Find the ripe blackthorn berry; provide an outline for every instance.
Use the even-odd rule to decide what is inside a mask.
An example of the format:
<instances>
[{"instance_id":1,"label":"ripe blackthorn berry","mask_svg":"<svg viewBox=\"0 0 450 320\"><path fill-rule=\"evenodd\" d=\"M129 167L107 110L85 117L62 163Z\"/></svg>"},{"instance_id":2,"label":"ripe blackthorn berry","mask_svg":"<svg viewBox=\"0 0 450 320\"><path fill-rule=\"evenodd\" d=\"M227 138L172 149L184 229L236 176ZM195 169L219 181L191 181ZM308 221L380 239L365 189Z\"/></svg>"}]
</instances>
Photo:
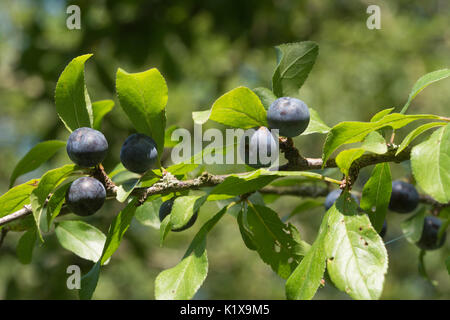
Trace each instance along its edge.
<instances>
[{"instance_id":1,"label":"ripe blackthorn berry","mask_svg":"<svg viewBox=\"0 0 450 320\"><path fill-rule=\"evenodd\" d=\"M132 172L139 173L143 173L149 170L156 161L157 161L158 155L156 143L152 138L143 134L137 133L129 136L125 141L121 149L120 156L121 161L125 168Z\"/></svg>"},{"instance_id":2,"label":"ripe blackthorn berry","mask_svg":"<svg viewBox=\"0 0 450 320\"><path fill-rule=\"evenodd\" d=\"M73 131L69 137L66 148L69 158L76 164L82 167L91 167L100 164L106 157L108 149L108 144L106 138L101 132L91 128L86 127L82 127Z\"/></svg>"},{"instance_id":3,"label":"ripe blackthorn berry","mask_svg":"<svg viewBox=\"0 0 450 320\"><path fill-rule=\"evenodd\" d=\"M270 167L273 163L278 157L278 150L276 141L274 136L267 127L261 127L250 136L249 143L247 140L240 142L245 144L240 150L241 156L246 164L254 168ZM243 151L245 155L242 155Z\"/></svg>"},{"instance_id":4,"label":"ripe blackthorn berry","mask_svg":"<svg viewBox=\"0 0 450 320\"><path fill-rule=\"evenodd\" d=\"M328 210L332 207L335 202L339 197L341 195L342 191L341 189L336 189L330 192L329 192L325 199L324 204L326 210ZM355 195L351 194L351 196L356 202L359 206L359 200Z\"/></svg>"},{"instance_id":5,"label":"ripe blackthorn berry","mask_svg":"<svg viewBox=\"0 0 450 320\"><path fill-rule=\"evenodd\" d=\"M307 105L302 101L298 99L289 97L283 97L274 101L269 107L267 115L268 124L271 129L279 129L279 135L287 137L294 137L299 135L305 131L310 121L310 114Z\"/></svg>"},{"instance_id":6,"label":"ripe blackthorn berry","mask_svg":"<svg viewBox=\"0 0 450 320\"><path fill-rule=\"evenodd\" d=\"M419 195L417 191L413 185L400 180L396 180L392 182L392 191L389 205L389 209L398 213L409 213L416 209L419 203Z\"/></svg>"},{"instance_id":7,"label":"ripe blackthorn berry","mask_svg":"<svg viewBox=\"0 0 450 320\"><path fill-rule=\"evenodd\" d=\"M444 233L438 244L438 232L442 224L441 220L433 216L426 216L424 222L424 224L421 237L417 244L418 247L424 250L434 250L442 247L445 241L446 237L446 233Z\"/></svg>"},{"instance_id":8,"label":"ripe blackthorn berry","mask_svg":"<svg viewBox=\"0 0 450 320\"><path fill-rule=\"evenodd\" d=\"M159 218L161 222L163 221L165 217L169 215L171 213L175 198L172 198L168 200L162 203L162 204L159 211ZM179 232L185 230L189 228L196 222L198 215L198 211L192 215L192 216L188 223L182 227L178 228L172 228L171 230L174 232Z\"/></svg>"},{"instance_id":9,"label":"ripe blackthorn berry","mask_svg":"<svg viewBox=\"0 0 450 320\"><path fill-rule=\"evenodd\" d=\"M74 181L69 188L66 194L66 203L69 208L74 213L81 216L88 216L93 214L101 208L105 200L106 196L106 192L105 188L101 182L94 178L88 177L81 177Z\"/></svg>"}]
</instances>

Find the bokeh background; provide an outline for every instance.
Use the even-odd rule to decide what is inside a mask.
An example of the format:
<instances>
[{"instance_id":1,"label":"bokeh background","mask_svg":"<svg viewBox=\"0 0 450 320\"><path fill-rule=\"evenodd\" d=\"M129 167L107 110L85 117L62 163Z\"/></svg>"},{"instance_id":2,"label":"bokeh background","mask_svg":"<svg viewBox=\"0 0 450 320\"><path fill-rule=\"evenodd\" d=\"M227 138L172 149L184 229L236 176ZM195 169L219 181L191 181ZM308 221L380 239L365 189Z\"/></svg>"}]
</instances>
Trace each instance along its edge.
<instances>
[{"instance_id":1,"label":"bokeh background","mask_svg":"<svg viewBox=\"0 0 450 320\"><path fill-rule=\"evenodd\" d=\"M414 82L424 73L450 66L450 3L445 0L351 1L245 0L173 0L104 0L90 1L32 0L1 0L0 5L0 195L7 191L10 174L18 161L34 144L47 139L67 139L68 133L56 115L53 97L57 79L68 62L80 54L95 53L86 66L87 87L92 100L114 99L117 107L105 118L102 130L109 141L110 149L105 165L108 171L117 164L121 145L133 129L118 104L114 88L117 67L136 73L156 66L167 80L169 89L167 112L168 124L193 129L191 112L210 108L215 99L236 86L269 86L275 63L274 45L312 39L320 44L319 58L298 96L317 111L329 126L345 120L368 121L375 112L388 107L402 107ZM186 232L170 235L164 247L159 247L158 231L134 222L110 264L104 268L94 299L153 299L154 280L159 271L176 265L202 222L219 209L217 203L210 203L201 210L198 223ZM234 217L226 215L208 238L209 274L196 299L284 299L284 282L243 243ZM0 299L77 299L77 293L66 288L67 265L78 264L85 274L92 264L61 248L54 234L47 234L45 246L35 247L33 262L29 265L21 265L15 256L15 247L20 236L11 232L0 250ZM389 212L386 242L390 260L383 299L450 299L450 281L444 262L449 253L449 238L444 249L426 254L427 270L438 285L434 286L420 276L417 270L419 250L401 237L400 222L406 218ZM414 100L409 113L432 113L449 116L450 106L449 79L430 86ZM318 208L294 217L293 222L307 241L313 241L325 209ZM320 157L323 135L296 138L296 144L304 155ZM105 232L120 206L109 202L97 215L86 220ZM69 162L66 152L61 152L43 167L19 179L18 183L40 176L47 170ZM287 196L268 204L282 216L288 214L303 199ZM68 30L66 9L71 3L81 7L82 30ZM381 30L368 30L366 9L371 3L381 6ZM316 299L348 299L328 282L325 288L319 290ZM411 179L407 164L392 165L393 177ZM362 171L356 189L360 190L370 173L370 168ZM399 130L398 139L405 135L406 130Z\"/></svg>"}]
</instances>

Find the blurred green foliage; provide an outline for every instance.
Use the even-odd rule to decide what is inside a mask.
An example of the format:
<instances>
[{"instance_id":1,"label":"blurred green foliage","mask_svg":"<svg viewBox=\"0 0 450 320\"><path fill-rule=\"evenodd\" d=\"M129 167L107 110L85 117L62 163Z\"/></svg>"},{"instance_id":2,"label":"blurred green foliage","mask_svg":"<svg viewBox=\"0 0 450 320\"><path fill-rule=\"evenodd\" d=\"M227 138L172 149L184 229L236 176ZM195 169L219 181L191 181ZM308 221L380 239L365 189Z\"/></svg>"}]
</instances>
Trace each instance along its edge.
<instances>
[{"instance_id":1,"label":"blurred green foliage","mask_svg":"<svg viewBox=\"0 0 450 320\"><path fill-rule=\"evenodd\" d=\"M0 194L6 192L10 175L16 163L34 144L47 139L67 139L68 133L56 115L53 97L57 79L67 63L77 55L95 53L87 64L87 86L93 101L112 98L117 102L114 86L116 70L119 66L132 73L157 67L168 81L169 99L167 110L168 124L192 129L191 111L208 109L217 97L239 85L269 87L276 60L273 46L281 43L308 40L319 42L319 58L299 95L329 126L345 120L368 121L373 114L383 108L394 107L399 111L415 81L424 73L450 66L450 2L443 0L422 1L418 0L376 1L381 8L381 30L369 30L366 26L368 1L224 0L135 1L127 0L70 1L48 0L2 0L0 6ZM154 280L159 271L176 265L199 226L219 208L213 202L202 209L198 223L189 231L170 235L164 248L159 247L157 230L144 227L135 221L110 264L102 272L94 299L152 299ZM284 284L256 254L245 247L233 217L227 215L208 237L209 274L196 299L284 299ZM77 293L66 288L66 267L72 264L80 265L84 274L90 269L91 263L80 259L60 247L54 234L47 236L45 246L35 248L32 265L21 265L15 256L15 248L20 234L9 233L0 251L0 299L60 299L77 298ZM435 288L418 275L418 250L403 238L387 244L390 259L383 299L450 299L450 282L444 262L450 247L426 255L430 276L440 284ZM102 130L109 141L110 149L105 165L109 171L118 163L121 143L134 130L119 106L105 118ZM450 100L449 80L435 84L420 94L409 109L409 113L432 113L448 116ZM313 241L324 210L319 208L298 216L293 221L307 241ZM313 135L295 139L303 155L320 157L324 136ZM97 216L86 219L105 233L113 215L119 210L118 204L108 203ZM66 7L75 3L81 7L81 30L67 30L66 25ZM17 183L39 176L46 170L70 161L65 153L61 152L45 166L20 178ZM302 200L294 197L284 197L269 205L282 216L287 214ZM405 218L389 213L387 242L401 235L399 223ZM329 284L318 292L316 299L348 298ZM407 165L391 165L393 178L410 177ZM358 180L359 190L370 174L370 168L365 169ZM411 127L399 131L398 142Z\"/></svg>"}]
</instances>

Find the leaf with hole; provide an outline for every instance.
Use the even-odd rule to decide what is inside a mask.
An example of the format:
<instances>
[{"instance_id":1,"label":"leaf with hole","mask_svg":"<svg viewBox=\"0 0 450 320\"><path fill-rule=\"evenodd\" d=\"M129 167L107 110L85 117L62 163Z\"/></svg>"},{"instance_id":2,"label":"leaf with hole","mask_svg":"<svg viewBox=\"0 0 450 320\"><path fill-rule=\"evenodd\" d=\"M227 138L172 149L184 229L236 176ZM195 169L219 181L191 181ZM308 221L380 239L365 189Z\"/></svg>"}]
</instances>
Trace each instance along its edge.
<instances>
[{"instance_id":1,"label":"leaf with hole","mask_svg":"<svg viewBox=\"0 0 450 320\"><path fill-rule=\"evenodd\" d=\"M250 204L239 220L242 224L241 228L245 233L245 240L250 242L256 250L263 261L271 266L272 269L282 278L287 279L298 264L309 248L308 244L301 240L298 230L291 224L285 224L281 221L276 212L267 207L254 204Z\"/></svg>"},{"instance_id":2,"label":"leaf with hole","mask_svg":"<svg viewBox=\"0 0 450 320\"><path fill-rule=\"evenodd\" d=\"M388 264L387 251L381 238L372 226L368 217L366 214L358 212L358 206L348 192L342 192L341 195L329 210L328 229L324 245L327 258L327 267L328 273L335 286L355 299L378 299L381 295Z\"/></svg>"}]
</instances>

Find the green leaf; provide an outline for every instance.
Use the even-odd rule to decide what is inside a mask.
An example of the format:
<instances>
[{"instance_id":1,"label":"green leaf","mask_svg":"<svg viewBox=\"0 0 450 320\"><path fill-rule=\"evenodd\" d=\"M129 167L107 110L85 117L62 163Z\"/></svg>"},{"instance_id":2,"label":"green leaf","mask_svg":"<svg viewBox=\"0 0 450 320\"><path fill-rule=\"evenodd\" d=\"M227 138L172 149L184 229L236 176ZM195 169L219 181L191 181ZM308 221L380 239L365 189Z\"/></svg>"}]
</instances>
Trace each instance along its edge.
<instances>
[{"instance_id":1,"label":"green leaf","mask_svg":"<svg viewBox=\"0 0 450 320\"><path fill-rule=\"evenodd\" d=\"M247 129L262 126L267 126L267 118L266 111L259 98L253 91L245 87L238 87L224 94L215 101L210 112L209 119L227 126L238 128ZM194 121L201 124L208 120L206 111L193 114Z\"/></svg>"},{"instance_id":2,"label":"green leaf","mask_svg":"<svg viewBox=\"0 0 450 320\"><path fill-rule=\"evenodd\" d=\"M432 128L440 126L444 126L448 123L442 122L432 122L418 127L412 131L405 137L400 145L397 150L396 155L400 153L402 151L417 137L424 132Z\"/></svg>"},{"instance_id":3,"label":"green leaf","mask_svg":"<svg viewBox=\"0 0 450 320\"><path fill-rule=\"evenodd\" d=\"M18 163L14 169L10 179L10 188L12 187L16 179L20 176L24 174L32 171L36 169L45 162L53 156L58 150L66 145L65 141L54 140L50 140L39 143L32 148Z\"/></svg>"},{"instance_id":4,"label":"green leaf","mask_svg":"<svg viewBox=\"0 0 450 320\"><path fill-rule=\"evenodd\" d=\"M88 273L81 278L81 287L79 291L79 296L81 300L89 300L91 299L97 285L99 279L101 263L97 262L91 269Z\"/></svg>"},{"instance_id":5,"label":"green leaf","mask_svg":"<svg viewBox=\"0 0 450 320\"><path fill-rule=\"evenodd\" d=\"M69 131L72 131L81 127L92 127L93 123L93 113L90 100L85 83L84 74L84 67L86 60L90 58L93 54L87 54L75 58L67 65L57 82L55 93L55 101L57 113Z\"/></svg>"},{"instance_id":6,"label":"green leaf","mask_svg":"<svg viewBox=\"0 0 450 320\"><path fill-rule=\"evenodd\" d=\"M321 201L310 199L302 202L294 208L290 214L285 218L283 220L285 221L291 218L296 215L315 208L324 206L323 205L323 202Z\"/></svg>"},{"instance_id":7,"label":"green leaf","mask_svg":"<svg viewBox=\"0 0 450 320\"><path fill-rule=\"evenodd\" d=\"M210 193L208 200L212 201L219 198L214 195L220 195L227 194L225 195L235 196L251 192L258 190L267 185L279 177L275 176L267 175L261 175L262 170L257 170L245 175L231 175L225 179L222 183L213 188Z\"/></svg>"},{"instance_id":8,"label":"green leaf","mask_svg":"<svg viewBox=\"0 0 450 320\"><path fill-rule=\"evenodd\" d=\"M361 157L364 152L364 149L358 148L354 148L352 149L345 150L341 152L340 152L336 158L336 163L339 168L344 175L348 176L349 170L353 161Z\"/></svg>"},{"instance_id":9,"label":"green leaf","mask_svg":"<svg viewBox=\"0 0 450 320\"><path fill-rule=\"evenodd\" d=\"M238 213L236 219L237 217L238 226L244 243L248 249L255 251L257 251L257 247L253 241L251 235L251 231L248 227L245 221L247 213L245 209L242 207L240 211Z\"/></svg>"},{"instance_id":10,"label":"green leaf","mask_svg":"<svg viewBox=\"0 0 450 320\"><path fill-rule=\"evenodd\" d=\"M291 224L285 224L281 221L276 212L267 207L254 204L249 204L248 209L242 213L243 216L239 219L246 234L246 238L253 244L261 258L265 263L269 264L274 271L283 278L287 279L298 264L310 246L301 240L298 230Z\"/></svg>"},{"instance_id":11,"label":"green leaf","mask_svg":"<svg viewBox=\"0 0 450 320\"><path fill-rule=\"evenodd\" d=\"M367 135L362 144L359 148L354 148L346 150L340 152L336 158L336 163L339 168L341 172L348 176L350 167L352 166L353 162L360 158L364 153L366 151L375 153L379 154L383 154L387 151L387 147L386 142L382 136L378 132L374 131Z\"/></svg>"},{"instance_id":12,"label":"green leaf","mask_svg":"<svg viewBox=\"0 0 450 320\"><path fill-rule=\"evenodd\" d=\"M425 209L423 206L418 212L401 223L401 225L402 231L408 241L409 242L413 244L417 243L420 239L422 234L424 224L425 214Z\"/></svg>"},{"instance_id":13,"label":"green leaf","mask_svg":"<svg viewBox=\"0 0 450 320\"><path fill-rule=\"evenodd\" d=\"M269 89L264 87L257 87L259 88L254 88L252 91L258 96L265 109L268 110L270 106L277 98L273 92Z\"/></svg>"},{"instance_id":14,"label":"green leaf","mask_svg":"<svg viewBox=\"0 0 450 320\"><path fill-rule=\"evenodd\" d=\"M207 195L203 196L196 195L194 196L180 196L175 199L172 207L171 214L162 221L160 225L160 245L162 245L170 230L180 228L186 225L191 218L200 208L205 202L207 198Z\"/></svg>"},{"instance_id":15,"label":"green leaf","mask_svg":"<svg viewBox=\"0 0 450 320\"><path fill-rule=\"evenodd\" d=\"M309 300L313 298L319 286L325 271L326 263L326 258L324 246L325 237L327 232L329 215L329 210L323 219L316 239L313 244L297 267L286 281L286 298L292 300Z\"/></svg>"},{"instance_id":16,"label":"green leaf","mask_svg":"<svg viewBox=\"0 0 450 320\"><path fill-rule=\"evenodd\" d=\"M55 232L58 240L62 247L72 252L81 258L95 262L99 260L105 243L106 237L101 231L91 225L81 221L63 221L58 223Z\"/></svg>"},{"instance_id":17,"label":"green leaf","mask_svg":"<svg viewBox=\"0 0 450 320\"><path fill-rule=\"evenodd\" d=\"M117 249L134 216L136 209L136 199L134 199L114 218L110 226L107 236L104 248L100 259L101 265L104 265Z\"/></svg>"},{"instance_id":18,"label":"green leaf","mask_svg":"<svg viewBox=\"0 0 450 320\"><path fill-rule=\"evenodd\" d=\"M208 110L192 112L192 116L194 123L198 124L202 124L206 123L209 119L211 113L211 109L208 109Z\"/></svg>"},{"instance_id":19,"label":"green leaf","mask_svg":"<svg viewBox=\"0 0 450 320\"><path fill-rule=\"evenodd\" d=\"M58 216L65 201L65 196L71 184L72 183L66 183L57 189L52 195L49 201L48 200L46 215L47 213L47 229L50 229L50 227L55 218Z\"/></svg>"},{"instance_id":20,"label":"green leaf","mask_svg":"<svg viewBox=\"0 0 450 320\"><path fill-rule=\"evenodd\" d=\"M386 249L381 238L373 228L367 215L358 213L358 206L352 198L349 193L344 191L329 211L328 229L324 244L327 257L327 268L329 276L337 288L345 292L355 299L378 299L382 292L385 274L387 272L388 260Z\"/></svg>"},{"instance_id":21,"label":"green leaf","mask_svg":"<svg viewBox=\"0 0 450 320\"><path fill-rule=\"evenodd\" d=\"M120 202L125 202L134 189L139 185L141 179L137 179L133 178L125 181L124 182L117 186L116 199Z\"/></svg>"},{"instance_id":22,"label":"green leaf","mask_svg":"<svg viewBox=\"0 0 450 320\"><path fill-rule=\"evenodd\" d=\"M0 217L2 217L12 213L21 209L26 205L30 203L30 196L33 191L38 185L40 179L33 179L23 184L16 186L10 190L0 197Z\"/></svg>"},{"instance_id":23,"label":"green leaf","mask_svg":"<svg viewBox=\"0 0 450 320\"><path fill-rule=\"evenodd\" d=\"M40 227L41 216L48 197L53 190L64 180L75 172L79 168L74 165L65 165L65 166L55 169L49 171L43 175L36 189L32 191L30 196L31 204L34 216L39 237L42 242L43 240Z\"/></svg>"},{"instance_id":24,"label":"green leaf","mask_svg":"<svg viewBox=\"0 0 450 320\"><path fill-rule=\"evenodd\" d=\"M318 114L314 109L310 108L309 107L310 117L310 121L307 128L302 134L303 135L308 135L314 133L319 133L324 134L328 133L331 128L324 123L320 118Z\"/></svg>"},{"instance_id":25,"label":"green leaf","mask_svg":"<svg viewBox=\"0 0 450 320\"><path fill-rule=\"evenodd\" d=\"M309 41L300 42L280 45L276 47L277 59L277 65L272 78L272 88L274 93L277 97L297 95L299 90L305 81L314 64L318 54L319 48L316 42Z\"/></svg>"},{"instance_id":26,"label":"green leaf","mask_svg":"<svg viewBox=\"0 0 450 320\"><path fill-rule=\"evenodd\" d=\"M159 300L178 300L191 299L204 281L207 275L208 269L208 263L206 249L206 240L204 240L201 245L197 246L192 254L185 258L173 268L165 270L158 275L155 281L155 297Z\"/></svg>"},{"instance_id":27,"label":"green leaf","mask_svg":"<svg viewBox=\"0 0 450 320\"><path fill-rule=\"evenodd\" d=\"M207 196L202 196L196 195L194 196L181 196L176 198L173 204L170 216L171 226L175 229L180 228L186 225L191 218L200 208L204 204L206 200Z\"/></svg>"},{"instance_id":28,"label":"green leaf","mask_svg":"<svg viewBox=\"0 0 450 320\"><path fill-rule=\"evenodd\" d=\"M424 259L427 252L428 251L422 250L419 253L419 259L418 270L420 275L431 284L431 285L436 286L438 285L437 281L431 279L427 271L425 263L425 259Z\"/></svg>"},{"instance_id":29,"label":"green leaf","mask_svg":"<svg viewBox=\"0 0 450 320\"><path fill-rule=\"evenodd\" d=\"M129 73L119 68L117 72L116 85L117 93L121 106L137 131L153 138L157 145L158 157L161 155L164 147L165 128L166 122L165 109L168 98L168 89L165 80L159 71L155 67L147 71L138 73Z\"/></svg>"},{"instance_id":30,"label":"green leaf","mask_svg":"<svg viewBox=\"0 0 450 320\"><path fill-rule=\"evenodd\" d=\"M438 116L432 115L403 115L398 113L394 113L385 116L381 119L375 122L355 122L357 121L342 122L333 127L328 134L323 149L323 163L325 164L333 151L344 144L354 143L362 141L368 134L376 130L378 130L384 127L391 127L394 129L398 129L414 121L424 119L442 119Z\"/></svg>"},{"instance_id":31,"label":"green leaf","mask_svg":"<svg viewBox=\"0 0 450 320\"><path fill-rule=\"evenodd\" d=\"M390 108L382 110L377 113L371 118L370 122L374 122L378 121L388 114L389 114L396 108Z\"/></svg>"},{"instance_id":32,"label":"green leaf","mask_svg":"<svg viewBox=\"0 0 450 320\"><path fill-rule=\"evenodd\" d=\"M178 141L173 141L171 138L172 133L177 129L179 129L180 128L176 125L173 125L171 126L165 130L164 145L166 148L170 148L175 147L178 143Z\"/></svg>"},{"instance_id":33,"label":"green leaf","mask_svg":"<svg viewBox=\"0 0 450 320\"><path fill-rule=\"evenodd\" d=\"M417 95L419 93L429 85L433 83L434 82L444 79L450 76L450 69L442 69L427 74L418 79L416 83L414 85L410 93L408 100L405 105L402 109L400 113L402 114L406 113L407 110L411 102Z\"/></svg>"},{"instance_id":34,"label":"green leaf","mask_svg":"<svg viewBox=\"0 0 450 320\"><path fill-rule=\"evenodd\" d=\"M362 191L362 195L360 205L361 209L367 213L374 228L377 232L381 231L389 204L392 188L392 181L389 163L380 163L375 166L368 181L365 184Z\"/></svg>"},{"instance_id":35,"label":"green leaf","mask_svg":"<svg viewBox=\"0 0 450 320\"><path fill-rule=\"evenodd\" d=\"M222 183L212 189L209 194L208 201L213 201L222 199L255 191L260 189L271 182L275 179L281 177L304 177L313 180L324 180L324 177L320 174L312 172L300 171L270 171L266 169L259 169L249 173L229 175ZM224 195L229 195L225 197Z\"/></svg>"},{"instance_id":36,"label":"green leaf","mask_svg":"<svg viewBox=\"0 0 450 320\"><path fill-rule=\"evenodd\" d=\"M21 238L19 240L16 249L16 254L18 258L19 261L23 264L27 264L31 263L32 259L33 250L37 239L36 231L33 227L33 229L29 230L23 234Z\"/></svg>"},{"instance_id":37,"label":"green leaf","mask_svg":"<svg viewBox=\"0 0 450 320\"><path fill-rule=\"evenodd\" d=\"M431 135L429 139L414 147L411 152L411 163L413 174L418 184L423 191L441 203L448 203L450 199L450 123L445 126L437 130Z\"/></svg>"},{"instance_id":38,"label":"green leaf","mask_svg":"<svg viewBox=\"0 0 450 320\"><path fill-rule=\"evenodd\" d=\"M378 154L383 154L387 152L387 145L385 140L381 134L376 131L373 131L366 136L362 144L361 148L365 150L366 151Z\"/></svg>"},{"instance_id":39,"label":"green leaf","mask_svg":"<svg viewBox=\"0 0 450 320\"><path fill-rule=\"evenodd\" d=\"M167 171L174 175L184 175L196 169L199 165L199 164L192 163L194 164L184 163L179 163L166 168L166 172Z\"/></svg>"},{"instance_id":40,"label":"green leaf","mask_svg":"<svg viewBox=\"0 0 450 320\"><path fill-rule=\"evenodd\" d=\"M161 197L159 197L151 201L147 201L137 208L135 214L136 219L143 225L152 227L156 229L160 229L159 210L161 205L163 201Z\"/></svg>"},{"instance_id":41,"label":"green leaf","mask_svg":"<svg viewBox=\"0 0 450 320\"><path fill-rule=\"evenodd\" d=\"M190 299L193 297L206 278L208 270L208 265L206 249L206 236L227 211L227 207L224 207L202 226L194 238L186 252L181 262L174 267L160 273L155 280L155 298L159 300Z\"/></svg>"},{"instance_id":42,"label":"green leaf","mask_svg":"<svg viewBox=\"0 0 450 320\"><path fill-rule=\"evenodd\" d=\"M160 245L162 248L165 239L170 231L172 227L171 220L171 216L169 215L167 216L166 216L160 224Z\"/></svg>"},{"instance_id":43,"label":"green leaf","mask_svg":"<svg viewBox=\"0 0 450 320\"><path fill-rule=\"evenodd\" d=\"M93 116L93 128L97 130L101 130L101 127L102 121L105 115L109 113L114 107L114 101L112 100L100 100L102 101L97 101L93 103L92 102Z\"/></svg>"}]
</instances>

